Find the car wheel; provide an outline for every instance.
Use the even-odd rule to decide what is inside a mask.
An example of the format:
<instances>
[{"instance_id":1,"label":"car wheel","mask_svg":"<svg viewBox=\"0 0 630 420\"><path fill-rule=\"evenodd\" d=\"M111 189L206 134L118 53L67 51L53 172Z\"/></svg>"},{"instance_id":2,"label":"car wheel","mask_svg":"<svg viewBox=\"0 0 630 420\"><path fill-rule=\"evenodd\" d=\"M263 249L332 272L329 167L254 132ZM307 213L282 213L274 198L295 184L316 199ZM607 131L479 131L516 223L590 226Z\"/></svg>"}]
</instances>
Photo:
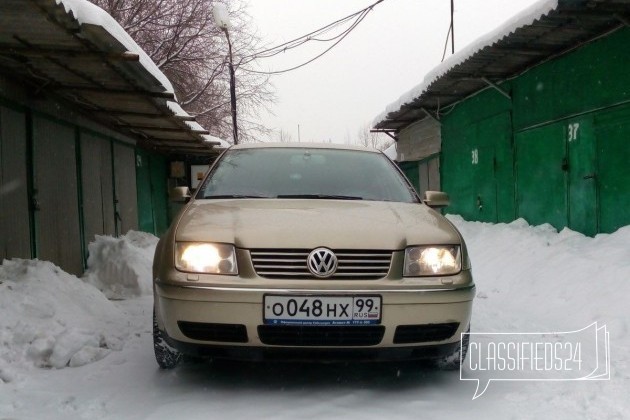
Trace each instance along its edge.
<instances>
[{"instance_id":1,"label":"car wheel","mask_svg":"<svg viewBox=\"0 0 630 420\"><path fill-rule=\"evenodd\" d=\"M461 342L461 345L456 348L456 350L449 354L440 358L435 361L437 367L442 370L456 370L460 369L461 364L465 359L468 351L469 343L469 335L465 334ZM470 325L467 332L470 333Z\"/></svg>"},{"instance_id":2,"label":"car wheel","mask_svg":"<svg viewBox=\"0 0 630 420\"><path fill-rule=\"evenodd\" d=\"M164 339L162 333L158 327L156 315L154 308L153 315L153 333L154 351L157 363L161 369L171 369L176 367L182 358L182 354L177 350L169 345Z\"/></svg>"}]
</instances>

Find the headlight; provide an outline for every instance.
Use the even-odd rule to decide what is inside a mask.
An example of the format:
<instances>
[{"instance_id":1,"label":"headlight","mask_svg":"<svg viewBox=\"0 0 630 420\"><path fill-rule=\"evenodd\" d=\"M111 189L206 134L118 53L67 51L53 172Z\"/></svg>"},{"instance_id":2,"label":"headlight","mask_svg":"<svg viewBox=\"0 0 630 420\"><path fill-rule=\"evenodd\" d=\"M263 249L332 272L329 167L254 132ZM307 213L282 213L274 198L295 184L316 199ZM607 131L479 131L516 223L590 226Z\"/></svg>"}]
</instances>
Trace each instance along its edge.
<instances>
[{"instance_id":1,"label":"headlight","mask_svg":"<svg viewBox=\"0 0 630 420\"><path fill-rule=\"evenodd\" d=\"M410 247L405 250L404 270L403 275L407 277L449 275L456 274L461 271L461 256L460 247L455 245L447 246L428 246Z\"/></svg>"},{"instance_id":2,"label":"headlight","mask_svg":"<svg viewBox=\"0 0 630 420\"><path fill-rule=\"evenodd\" d=\"M183 242L178 242L176 245L176 268L181 271L199 273L221 274L232 275L238 274L234 245L205 243Z\"/></svg>"}]
</instances>

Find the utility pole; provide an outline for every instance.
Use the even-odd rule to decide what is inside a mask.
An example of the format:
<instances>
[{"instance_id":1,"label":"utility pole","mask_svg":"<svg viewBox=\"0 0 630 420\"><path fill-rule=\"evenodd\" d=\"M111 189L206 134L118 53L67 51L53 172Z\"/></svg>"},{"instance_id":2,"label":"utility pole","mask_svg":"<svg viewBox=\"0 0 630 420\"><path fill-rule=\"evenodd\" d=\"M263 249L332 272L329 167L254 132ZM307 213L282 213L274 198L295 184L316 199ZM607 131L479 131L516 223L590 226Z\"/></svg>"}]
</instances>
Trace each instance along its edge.
<instances>
[{"instance_id":1,"label":"utility pole","mask_svg":"<svg viewBox=\"0 0 630 420\"><path fill-rule=\"evenodd\" d=\"M451 38L452 54L454 54L454 36L455 38L454 31L454 0L451 0Z\"/></svg>"},{"instance_id":2,"label":"utility pole","mask_svg":"<svg viewBox=\"0 0 630 420\"><path fill-rule=\"evenodd\" d=\"M237 112L236 103L235 78L235 73L233 63L232 45L230 40L229 33L227 28L223 28L228 43L229 57L229 64L228 62L230 81L230 92L231 112L233 127L233 135L234 145L238 144Z\"/></svg>"},{"instance_id":3,"label":"utility pole","mask_svg":"<svg viewBox=\"0 0 630 420\"><path fill-rule=\"evenodd\" d=\"M228 10L224 4L219 3L213 6L213 13L216 26L223 31L226 37L228 45L228 64L230 88L230 96L231 112L233 128L233 141L235 145L238 144L237 112L236 107L235 75L233 61L232 47L229 35L229 30L230 26Z\"/></svg>"}]
</instances>

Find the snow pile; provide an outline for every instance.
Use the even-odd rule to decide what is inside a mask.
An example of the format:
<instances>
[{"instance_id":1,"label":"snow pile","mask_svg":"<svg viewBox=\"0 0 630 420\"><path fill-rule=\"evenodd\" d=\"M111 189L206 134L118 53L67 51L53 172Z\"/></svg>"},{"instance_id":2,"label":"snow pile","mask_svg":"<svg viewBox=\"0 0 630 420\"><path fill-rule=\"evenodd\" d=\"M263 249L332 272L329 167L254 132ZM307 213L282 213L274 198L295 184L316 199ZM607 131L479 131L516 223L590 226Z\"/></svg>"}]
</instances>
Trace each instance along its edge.
<instances>
[{"instance_id":1,"label":"snow pile","mask_svg":"<svg viewBox=\"0 0 630 420\"><path fill-rule=\"evenodd\" d=\"M102 359L113 350L121 350L130 330L129 323L116 305L106 298L119 299L150 294L152 289L151 271L153 255L158 238L146 233L132 231L119 238L98 235L95 242L89 244L89 269L82 280L65 272L50 262L18 259L5 260L0 267L0 382L11 382L23 371L33 367L57 368L82 366Z\"/></svg>"},{"instance_id":2,"label":"snow pile","mask_svg":"<svg viewBox=\"0 0 630 420\"><path fill-rule=\"evenodd\" d=\"M541 0L514 16L499 27L474 41L444 61L428 73L425 76L422 82L405 93L397 100L387 106L385 111L378 115L372 122L373 127L386 120L389 113L398 111L405 105L409 104L426 92L430 85L453 68L463 63L479 51L488 46L492 46L520 28L531 24L558 7L558 0Z\"/></svg>"},{"instance_id":3,"label":"snow pile","mask_svg":"<svg viewBox=\"0 0 630 420\"><path fill-rule=\"evenodd\" d=\"M120 350L128 333L125 328L126 322L115 306L98 290L49 262L30 260L13 259L4 261L0 267L0 382L9 382L15 379L20 371L36 366L57 368L81 366L101 359L113 350Z\"/></svg>"},{"instance_id":4,"label":"snow pile","mask_svg":"<svg viewBox=\"0 0 630 420\"><path fill-rule=\"evenodd\" d=\"M630 348L630 323L627 300L630 295L630 225L610 234L600 234L592 238L566 228L559 233L549 224L531 227L522 218L508 224L492 224L476 222L465 222L460 216L447 216L461 231L468 246L478 293L473 314L473 330L489 332L567 331L580 329L596 321L607 325L611 335L614 348Z\"/></svg>"},{"instance_id":5,"label":"snow pile","mask_svg":"<svg viewBox=\"0 0 630 420\"><path fill-rule=\"evenodd\" d=\"M474 302L472 330L481 333L510 333L572 331L581 329L596 321L600 327L605 325L610 334L610 381L553 382L507 383L501 388L491 385L487 399L499 407L508 407L506 401L500 398L518 395L523 396L523 400L515 399L509 411L513 413L527 413L526 418L626 418L628 407L628 380L630 376L630 318L628 308L628 297L630 293L630 226L623 227L611 234L600 234L592 238L566 228L558 232L551 225L529 226L525 220L520 219L508 224L492 224L476 222L465 222L460 216L447 216L461 232L468 246L477 290L477 297ZM496 418L508 418L505 414Z\"/></svg>"},{"instance_id":6,"label":"snow pile","mask_svg":"<svg viewBox=\"0 0 630 420\"><path fill-rule=\"evenodd\" d=\"M98 288L110 299L126 299L152 293L152 262L158 238L150 234L136 231L129 231L126 235L116 238L109 236L96 236L95 241L89 244L88 269L85 274L84 280Z\"/></svg>"}]
</instances>

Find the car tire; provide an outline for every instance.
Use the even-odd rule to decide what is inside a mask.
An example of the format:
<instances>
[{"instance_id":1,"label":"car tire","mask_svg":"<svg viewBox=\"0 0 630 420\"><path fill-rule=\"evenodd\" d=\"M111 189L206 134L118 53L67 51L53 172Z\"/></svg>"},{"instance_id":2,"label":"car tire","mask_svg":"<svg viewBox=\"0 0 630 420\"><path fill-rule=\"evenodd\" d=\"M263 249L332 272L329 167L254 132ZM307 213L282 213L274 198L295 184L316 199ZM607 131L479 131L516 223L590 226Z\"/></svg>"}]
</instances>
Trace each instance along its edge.
<instances>
[{"instance_id":1,"label":"car tire","mask_svg":"<svg viewBox=\"0 0 630 420\"><path fill-rule=\"evenodd\" d=\"M449 354L440 358L435 361L436 366L441 370L459 370L462 362L465 360L468 351L470 334L465 334L462 339L461 344L456 350ZM470 325L467 332L468 333L470 332Z\"/></svg>"},{"instance_id":2,"label":"car tire","mask_svg":"<svg viewBox=\"0 0 630 420\"><path fill-rule=\"evenodd\" d=\"M163 335L158 326L156 314L154 308L153 315L153 337L155 358L158 364L161 369L173 369L178 365L182 358L182 354L176 349L170 346L164 339Z\"/></svg>"}]
</instances>

